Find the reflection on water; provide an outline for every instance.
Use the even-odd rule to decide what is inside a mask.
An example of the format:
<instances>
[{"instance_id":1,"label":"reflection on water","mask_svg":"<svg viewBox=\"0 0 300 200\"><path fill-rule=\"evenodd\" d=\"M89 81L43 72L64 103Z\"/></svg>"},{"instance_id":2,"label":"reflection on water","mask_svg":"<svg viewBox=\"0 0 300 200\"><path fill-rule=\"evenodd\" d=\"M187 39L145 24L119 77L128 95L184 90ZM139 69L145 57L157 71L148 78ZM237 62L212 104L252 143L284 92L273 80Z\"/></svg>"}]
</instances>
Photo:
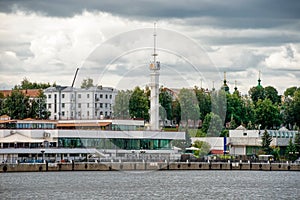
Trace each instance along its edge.
<instances>
[{"instance_id":1,"label":"reflection on water","mask_svg":"<svg viewBox=\"0 0 300 200\"><path fill-rule=\"evenodd\" d=\"M62 172L20 173L6 173L0 174L0 195L1 199L83 199L271 199L300 199L300 172L277 172L247 171L150 171L120 172L106 172Z\"/></svg>"}]
</instances>

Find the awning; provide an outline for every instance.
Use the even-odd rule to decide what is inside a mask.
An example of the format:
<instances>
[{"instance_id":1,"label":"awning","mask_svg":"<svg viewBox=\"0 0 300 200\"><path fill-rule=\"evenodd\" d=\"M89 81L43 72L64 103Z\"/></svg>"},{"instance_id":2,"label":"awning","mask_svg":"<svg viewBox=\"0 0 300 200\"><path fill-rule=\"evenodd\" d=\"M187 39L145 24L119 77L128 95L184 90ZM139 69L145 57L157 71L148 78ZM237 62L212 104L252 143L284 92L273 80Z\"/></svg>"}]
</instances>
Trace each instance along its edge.
<instances>
[{"instance_id":1,"label":"awning","mask_svg":"<svg viewBox=\"0 0 300 200\"><path fill-rule=\"evenodd\" d=\"M17 134L10 135L6 137L0 139L0 143L40 143L44 142L44 139L35 139L16 133Z\"/></svg>"},{"instance_id":2,"label":"awning","mask_svg":"<svg viewBox=\"0 0 300 200\"><path fill-rule=\"evenodd\" d=\"M111 124L111 122L100 122L96 123L61 123L57 124L58 129L60 127L103 127L107 126Z\"/></svg>"}]
</instances>

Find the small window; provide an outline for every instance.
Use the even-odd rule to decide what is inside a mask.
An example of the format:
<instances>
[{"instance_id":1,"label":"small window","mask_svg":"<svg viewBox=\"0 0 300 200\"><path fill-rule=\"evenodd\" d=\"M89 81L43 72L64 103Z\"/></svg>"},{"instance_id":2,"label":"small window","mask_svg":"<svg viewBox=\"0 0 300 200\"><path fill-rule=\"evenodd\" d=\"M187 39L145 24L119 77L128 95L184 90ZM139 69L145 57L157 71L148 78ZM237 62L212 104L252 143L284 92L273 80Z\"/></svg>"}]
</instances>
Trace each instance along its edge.
<instances>
[{"instance_id":1,"label":"small window","mask_svg":"<svg viewBox=\"0 0 300 200\"><path fill-rule=\"evenodd\" d=\"M247 136L247 132L245 132L244 131L243 136Z\"/></svg>"},{"instance_id":2,"label":"small window","mask_svg":"<svg viewBox=\"0 0 300 200\"><path fill-rule=\"evenodd\" d=\"M62 112L62 116L65 116L65 112L63 110Z\"/></svg>"},{"instance_id":3,"label":"small window","mask_svg":"<svg viewBox=\"0 0 300 200\"><path fill-rule=\"evenodd\" d=\"M100 108L103 108L103 103L100 103Z\"/></svg>"},{"instance_id":4,"label":"small window","mask_svg":"<svg viewBox=\"0 0 300 200\"><path fill-rule=\"evenodd\" d=\"M108 96L111 98L109 99L112 99L112 95Z\"/></svg>"},{"instance_id":5,"label":"small window","mask_svg":"<svg viewBox=\"0 0 300 200\"><path fill-rule=\"evenodd\" d=\"M87 115L89 118L89 111L87 111Z\"/></svg>"},{"instance_id":6,"label":"small window","mask_svg":"<svg viewBox=\"0 0 300 200\"><path fill-rule=\"evenodd\" d=\"M91 97L90 96L90 94L87 94L87 98Z\"/></svg>"},{"instance_id":7,"label":"small window","mask_svg":"<svg viewBox=\"0 0 300 200\"><path fill-rule=\"evenodd\" d=\"M65 103L62 103L62 108L65 108Z\"/></svg>"},{"instance_id":8,"label":"small window","mask_svg":"<svg viewBox=\"0 0 300 200\"><path fill-rule=\"evenodd\" d=\"M108 99L108 95L106 93L105 98Z\"/></svg>"},{"instance_id":9,"label":"small window","mask_svg":"<svg viewBox=\"0 0 300 200\"><path fill-rule=\"evenodd\" d=\"M95 103L95 108L97 108L97 103Z\"/></svg>"},{"instance_id":10,"label":"small window","mask_svg":"<svg viewBox=\"0 0 300 200\"><path fill-rule=\"evenodd\" d=\"M65 98L65 94L62 94L62 98Z\"/></svg>"},{"instance_id":11,"label":"small window","mask_svg":"<svg viewBox=\"0 0 300 200\"><path fill-rule=\"evenodd\" d=\"M87 108L89 108L89 103L87 103Z\"/></svg>"},{"instance_id":12,"label":"small window","mask_svg":"<svg viewBox=\"0 0 300 200\"><path fill-rule=\"evenodd\" d=\"M48 104L48 109L51 109L51 104Z\"/></svg>"},{"instance_id":13,"label":"small window","mask_svg":"<svg viewBox=\"0 0 300 200\"><path fill-rule=\"evenodd\" d=\"M100 98L103 98L103 96L104 95L100 94Z\"/></svg>"},{"instance_id":14,"label":"small window","mask_svg":"<svg viewBox=\"0 0 300 200\"><path fill-rule=\"evenodd\" d=\"M78 94L78 98L81 98L81 94Z\"/></svg>"},{"instance_id":15,"label":"small window","mask_svg":"<svg viewBox=\"0 0 300 200\"><path fill-rule=\"evenodd\" d=\"M49 100L51 98L51 94L49 94L48 96Z\"/></svg>"},{"instance_id":16,"label":"small window","mask_svg":"<svg viewBox=\"0 0 300 200\"><path fill-rule=\"evenodd\" d=\"M81 103L78 103L78 108L81 108Z\"/></svg>"}]
</instances>

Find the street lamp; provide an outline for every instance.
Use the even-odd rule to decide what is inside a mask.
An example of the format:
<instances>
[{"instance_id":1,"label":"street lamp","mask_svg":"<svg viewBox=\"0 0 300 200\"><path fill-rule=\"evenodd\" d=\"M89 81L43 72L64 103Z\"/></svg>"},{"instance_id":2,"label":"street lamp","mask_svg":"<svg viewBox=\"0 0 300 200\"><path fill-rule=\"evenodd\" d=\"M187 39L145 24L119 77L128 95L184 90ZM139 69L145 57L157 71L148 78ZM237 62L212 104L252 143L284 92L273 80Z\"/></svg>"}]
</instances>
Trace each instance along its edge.
<instances>
[{"instance_id":1,"label":"street lamp","mask_svg":"<svg viewBox=\"0 0 300 200\"><path fill-rule=\"evenodd\" d=\"M42 156L42 162L44 162L45 149L43 149L41 150Z\"/></svg>"}]
</instances>

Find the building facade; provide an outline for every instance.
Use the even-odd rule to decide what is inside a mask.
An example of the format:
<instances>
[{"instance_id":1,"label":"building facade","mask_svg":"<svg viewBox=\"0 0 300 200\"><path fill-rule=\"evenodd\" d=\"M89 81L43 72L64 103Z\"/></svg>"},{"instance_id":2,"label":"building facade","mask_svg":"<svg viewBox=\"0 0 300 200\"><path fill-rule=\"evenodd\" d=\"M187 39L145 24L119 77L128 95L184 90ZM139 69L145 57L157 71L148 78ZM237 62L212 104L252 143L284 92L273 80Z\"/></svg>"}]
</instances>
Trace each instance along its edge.
<instances>
[{"instance_id":1,"label":"building facade","mask_svg":"<svg viewBox=\"0 0 300 200\"><path fill-rule=\"evenodd\" d=\"M47 110L51 112L50 119L54 120L83 119L94 119L111 118L113 115L113 108L117 91L116 89L109 87L104 87L100 86L87 88L77 88L69 87L58 86L54 87L50 87L44 90L44 94L46 95Z\"/></svg>"}]
</instances>

